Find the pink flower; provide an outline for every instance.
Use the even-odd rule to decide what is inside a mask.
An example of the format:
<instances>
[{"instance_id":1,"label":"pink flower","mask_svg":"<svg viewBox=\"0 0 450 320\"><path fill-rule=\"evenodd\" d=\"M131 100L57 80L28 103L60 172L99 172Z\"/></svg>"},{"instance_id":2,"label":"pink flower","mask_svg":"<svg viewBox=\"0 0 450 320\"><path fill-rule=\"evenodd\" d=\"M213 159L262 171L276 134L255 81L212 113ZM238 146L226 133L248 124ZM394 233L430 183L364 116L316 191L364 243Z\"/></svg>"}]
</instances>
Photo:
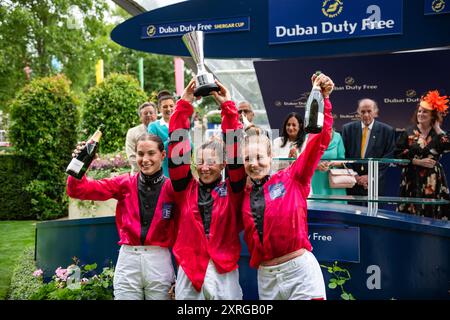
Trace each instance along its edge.
<instances>
[{"instance_id":1,"label":"pink flower","mask_svg":"<svg viewBox=\"0 0 450 320\"><path fill-rule=\"evenodd\" d=\"M42 276L43 275L43 271L42 269L38 269L33 272L33 276L37 278Z\"/></svg>"},{"instance_id":2,"label":"pink flower","mask_svg":"<svg viewBox=\"0 0 450 320\"><path fill-rule=\"evenodd\" d=\"M61 281L66 281L67 279L68 274L67 269L63 269L60 267L58 267L55 271L55 273L58 279L63 280Z\"/></svg>"}]
</instances>

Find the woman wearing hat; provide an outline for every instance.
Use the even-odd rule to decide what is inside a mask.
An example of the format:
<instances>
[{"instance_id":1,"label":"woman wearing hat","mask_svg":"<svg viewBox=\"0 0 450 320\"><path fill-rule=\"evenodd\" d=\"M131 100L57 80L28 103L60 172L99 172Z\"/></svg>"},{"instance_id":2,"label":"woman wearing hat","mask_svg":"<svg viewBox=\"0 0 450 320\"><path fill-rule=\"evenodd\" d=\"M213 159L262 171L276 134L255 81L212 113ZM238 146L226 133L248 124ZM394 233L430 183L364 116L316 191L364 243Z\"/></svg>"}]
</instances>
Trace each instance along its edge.
<instances>
[{"instance_id":1,"label":"woman wearing hat","mask_svg":"<svg viewBox=\"0 0 450 320\"><path fill-rule=\"evenodd\" d=\"M448 104L447 96L440 96L438 90L430 91L422 97L414 113L412 121L416 124L404 131L399 138L396 144L395 154L397 158L407 159L411 162L402 169L400 192L400 197L409 197L443 199L450 200L448 186L443 168L439 161L440 157L445 151L450 150L450 142L448 134L441 129L440 125L447 112ZM448 219L450 214L448 205L431 205L404 203L406 204L399 204L397 210L401 212L440 219Z\"/></svg>"}]
</instances>

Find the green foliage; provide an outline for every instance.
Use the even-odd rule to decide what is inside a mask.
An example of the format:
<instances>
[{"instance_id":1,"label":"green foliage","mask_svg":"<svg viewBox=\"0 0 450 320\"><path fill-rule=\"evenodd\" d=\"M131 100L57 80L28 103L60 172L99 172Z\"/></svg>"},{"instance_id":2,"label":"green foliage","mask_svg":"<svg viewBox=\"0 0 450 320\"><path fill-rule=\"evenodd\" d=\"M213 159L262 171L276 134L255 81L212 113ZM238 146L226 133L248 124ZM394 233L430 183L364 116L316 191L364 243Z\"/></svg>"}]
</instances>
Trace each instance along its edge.
<instances>
[{"instance_id":1,"label":"green foliage","mask_svg":"<svg viewBox=\"0 0 450 320\"><path fill-rule=\"evenodd\" d=\"M89 72L94 70L95 62L102 55L99 46L95 40L103 36L109 35L105 26L104 13L108 8L105 0L94 1L90 0L39 0L8 0L1 3L0 10L0 79L0 109L5 109L4 104L27 82L24 70L27 62L32 70L32 78L52 75L59 72L52 64L52 59L56 59L62 64L62 70L74 83L76 88L86 88ZM72 12L73 7L77 10L78 14Z\"/></svg>"},{"instance_id":2,"label":"green foliage","mask_svg":"<svg viewBox=\"0 0 450 320\"><path fill-rule=\"evenodd\" d=\"M102 122L105 126L102 139L100 143L100 153L104 153L115 152L123 149L125 144L125 139L128 129L134 126L137 118L137 107L148 99L145 92L141 89L137 80L129 75L111 74L103 82L89 90L83 109L82 122L82 131L85 135L84 138L93 133Z\"/></svg>"},{"instance_id":3,"label":"green foliage","mask_svg":"<svg viewBox=\"0 0 450 320\"><path fill-rule=\"evenodd\" d=\"M207 117L208 123L219 124L221 123L221 114L219 111L218 113L214 113L207 115Z\"/></svg>"},{"instance_id":4,"label":"green foliage","mask_svg":"<svg viewBox=\"0 0 450 320\"><path fill-rule=\"evenodd\" d=\"M29 248L32 249L35 245L35 238L36 226L35 221L0 221L0 300L6 299L14 269L21 255L22 255L24 250Z\"/></svg>"},{"instance_id":5,"label":"green foliage","mask_svg":"<svg viewBox=\"0 0 450 320\"><path fill-rule=\"evenodd\" d=\"M32 162L23 157L7 154L0 154L0 184L1 188L0 197L0 220L23 219L31 219L35 217L31 209L31 195L25 190L31 181L33 176L32 166Z\"/></svg>"},{"instance_id":6,"label":"green foliage","mask_svg":"<svg viewBox=\"0 0 450 320\"><path fill-rule=\"evenodd\" d=\"M44 78L34 80L20 91L10 106L10 139L15 148L17 154L29 160L32 164L34 178L25 189L32 196L32 210L38 219L47 219L56 218L67 214L67 198L64 191L66 177L65 172L71 153L76 142L76 131L78 120L77 101L70 89L70 83L64 75Z\"/></svg>"},{"instance_id":7,"label":"green foliage","mask_svg":"<svg viewBox=\"0 0 450 320\"><path fill-rule=\"evenodd\" d=\"M336 260L332 266L321 265L321 267L327 269L327 272L331 274L332 276L329 281L328 287L331 289L335 289L339 287L341 291L340 297L344 300L356 300L351 293L346 292L344 288L344 284L352 278L348 270L340 267L337 264Z\"/></svg>"},{"instance_id":8,"label":"green foliage","mask_svg":"<svg viewBox=\"0 0 450 320\"><path fill-rule=\"evenodd\" d=\"M34 272L36 268L34 258L34 248L30 248L25 250L19 259L14 269L9 290L8 297L9 300L27 300L42 287L42 282L37 278L33 276L33 272Z\"/></svg>"},{"instance_id":9,"label":"green foliage","mask_svg":"<svg viewBox=\"0 0 450 320\"><path fill-rule=\"evenodd\" d=\"M86 265L80 268L81 272L80 282L75 283L73 287L68 286L67 279L70 275L69 269L64 269L58 268L55 273L51 281L41 286L38 291L34 293L30 296L30 300L113 300L113 284L114 268L110 267L103 268L103 272L98 275L89 276L98 266L95 264ZM74 262L77 264L76 257Z\"/></svg>"}]
</instances>

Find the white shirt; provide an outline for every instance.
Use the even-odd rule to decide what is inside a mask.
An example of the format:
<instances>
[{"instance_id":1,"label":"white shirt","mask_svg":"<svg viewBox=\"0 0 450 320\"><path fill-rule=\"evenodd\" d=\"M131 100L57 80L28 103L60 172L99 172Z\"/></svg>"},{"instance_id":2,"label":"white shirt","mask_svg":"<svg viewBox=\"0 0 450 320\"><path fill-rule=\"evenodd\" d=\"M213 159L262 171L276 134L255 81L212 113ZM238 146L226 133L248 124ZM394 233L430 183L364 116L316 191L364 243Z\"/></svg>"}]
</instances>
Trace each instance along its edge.
<instances>
[{"instance_id":1,"label":"white shirt","mask_svg":"<svg viewBox=\"0 0 450 320\"><path fill-rule=\"evenodd\" d=\"M168 123L165 121L163 117L161 118L160 118L159 122L161 126L165 126L168 127Z\"/></svg>"},{"instance_id":2,"label":"white shirt","mask_svg":"<svg viewBox=\"0 0 450 320\"><path fill-rule=\"evenodd\" d=\"M131 167L131 173L133 174L139 171L136 160L136 153L135 151L137 140L140 136L146 133L147 133L147 127L143 124L141 124L137 126L129 129L126 136L125 150Z\"/></svg>"},{"instance_id":3,"label":"white shirt","mask_svg":"<svg viewBox=\"0 0 450 320\"><path fill-rule=\"evenodd\" d=\"M283 137L279 137L273 140L273 157L280 158L288 158L290 150L294 147L295 141L289 141L284 145L286 146L282 147L283 141L284 143L284 139Z\"/></svg>"}]
</instances>

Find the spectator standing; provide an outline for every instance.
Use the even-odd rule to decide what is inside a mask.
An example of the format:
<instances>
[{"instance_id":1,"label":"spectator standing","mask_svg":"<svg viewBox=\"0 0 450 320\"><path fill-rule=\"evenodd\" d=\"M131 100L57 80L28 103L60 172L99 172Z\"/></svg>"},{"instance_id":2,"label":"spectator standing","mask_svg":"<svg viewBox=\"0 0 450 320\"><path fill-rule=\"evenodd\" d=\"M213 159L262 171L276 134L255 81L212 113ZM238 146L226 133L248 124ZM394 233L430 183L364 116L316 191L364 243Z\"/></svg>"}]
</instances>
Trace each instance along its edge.
<instances>
[{"instance_id":1,"label":"spectator standing","mask_svg":"<svg viewBox=\"0 0 450 320\"><path fill-rule=\"evenodd\" d=\"M158 136L162 139L166 153L168 152L169 129L168 129L170 117L171 117L175 104L175 99L168 90L163 90L158 93L158 109L161 114L161 118L159 120L155 121L148 126L148 133L153 134ZM167 177L169 176L168 164L168 160L169 159L165 158L162 166L164 175Z\"/></svg>"},{"instance_id":2,"label":"spectator standing","mask_svg":"<svg viewBox=\"0 0 450 320\"><path fill-rule=\"evenodd\" d=\"M340 134L333 129L331 133L332 138L329 145L321 159L315 172L312 178L311 186L312 188L312 194L319 195L346 195L346 189L342 188L330 188L329 180L328 176L330 168L334 166L340 166L340 162L330 161L327 160L345 159L345 150L343 142ZM331 203L346 203L346 201L334 201ZM322 202L328 202L330 201L324 200L316 200Z\"/></svg>"},{"instance_id":3,"label":"spectator standing","mask_svg":"<svg viewBox=\"0 0 450 320\"><path fill-rule=\"evenodd\" d=\"M438 91L430 91L422 97L414 113L413 118L415 125L403 132L397 141L395 152L396 157L410 160L410 163L403 168L401 177L400 192L400 197L410 197L429 198L450 200L448 185L443 167L438 161L444 152L450 150L450 142L449 135L441 129L440 124L443 119L443 115L447 114L448 102L447 96L440 96ZM398 211L432 218L448 220L450 213L450 205L429 205L406 203L398 204Z\"/></svg>"},{"instance_id":4,"label":"spectator standing","mask_svg":"<svg viewBox=\"0 0 450 320\"><path fill-rule=\"evenodd\" d=\"M355 121L344 125L342 129L342 137L344 144L346 158L391 158L394 156L395 138L395 132L392 127L375 119L378 115L378 107L376 102L372 99L364 98L358 102L358 106L357 111L360 121ZM356 176L357 184L352 188L347 190L347 194L352 195L367 195L368 183L368 168L367 164L356 163L350 166L359 174ZM379 195L383 195L384 178L388 165L379 165ZM356 203L354 204L367 205L367 203Z\"/></svg>"},{"instance_id":5,"label":"spectator standing","mask_svg":"<svg viewBox=\"0 0 450 320\"><path fill-rule=\"evenodd\" d=\"M305 140L305 134L303 124L303 119L297 112L291 112L286 118L283 124L282 129L282 133L280 137L274 139L273 144L273 158L297 158L300 153L302 149L303 144ZM275 172L289 166L290 161L286 160L276 160L274 163L274 170Z\"/></svg>"},{"instance_id":6,"label":"spectator standing","mask_svg":"<svg viewBox=\"0 0 450 320\"><path fill-rule=\"evenodd\" d=\"M156 112L156 107L154 103L150 102L144 102L138 109L138 113L140 117L141 124L129 129L126 136L126 140L125 149L131 169L131 173L132 175L140 171L139 170L136 160L136 143L139 137L146 133L147 133L148 127L149 124L156 120L157 115Z\"/></svg>"}]
</instances>

